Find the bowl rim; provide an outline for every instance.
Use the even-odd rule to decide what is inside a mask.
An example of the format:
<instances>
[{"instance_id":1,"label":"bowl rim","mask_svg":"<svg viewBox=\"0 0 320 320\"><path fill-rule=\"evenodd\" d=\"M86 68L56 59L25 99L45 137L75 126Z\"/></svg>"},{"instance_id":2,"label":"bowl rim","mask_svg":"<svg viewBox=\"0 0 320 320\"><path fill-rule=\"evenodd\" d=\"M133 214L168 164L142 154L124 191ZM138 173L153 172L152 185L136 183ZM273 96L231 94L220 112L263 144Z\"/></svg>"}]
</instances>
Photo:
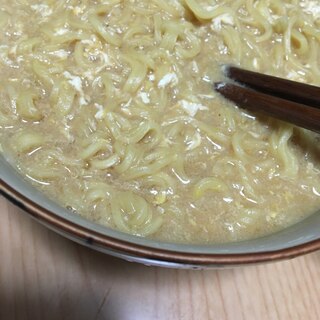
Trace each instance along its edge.
<instances>
[{"instance_id":1,"label":"bowl rim","mask_svg":"<svg viewBox=\"0 0 320 320\"><path fill-rule=\"evenodd\" d=\"M116 252L137 259L166 263L177 265L186 265L203 267L216 266L229 266L270 262L294 258L301 255L310 253L320 249L320 238L298 245L274 251L268 251L248 253L217 253L195 253L181 252L160 248L154 248L139 244L128 242L90 229L84 226L77 225L76 223L68 220L43 207L16 190L0 178L0 193L11 202L33 217L37 221L55 231L69 238L80 242L100 251L107 252Z\"/></svg>"}]
</instances>

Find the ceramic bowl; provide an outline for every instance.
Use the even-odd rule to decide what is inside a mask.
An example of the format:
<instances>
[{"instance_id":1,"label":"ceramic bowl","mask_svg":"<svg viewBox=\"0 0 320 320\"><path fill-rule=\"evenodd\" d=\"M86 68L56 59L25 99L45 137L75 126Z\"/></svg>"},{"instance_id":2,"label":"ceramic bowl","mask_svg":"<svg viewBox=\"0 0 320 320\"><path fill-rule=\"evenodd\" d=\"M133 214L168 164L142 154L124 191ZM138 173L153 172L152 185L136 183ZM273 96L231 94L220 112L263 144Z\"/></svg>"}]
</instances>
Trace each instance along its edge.
<instances>
[{"instance_id":1,"label":"ceramic bowl","mask_svg":"<svg viewBox=\"0 0 320 320\"><path fill-rule=\"evenodd\" d=\"M131 261L139 262L144 264L180 268L198 268L221 267L268 262L291 258L320 249L320 211L301 222L280 232L258 239L233 243L214 245L186 245L161 242L129 235L91 222L63 208L50 200L26 181L0 156L0 193L28 213L35 219L47 227L68 238L84 245L102 252Z\"/></svg>"}]
</instances>

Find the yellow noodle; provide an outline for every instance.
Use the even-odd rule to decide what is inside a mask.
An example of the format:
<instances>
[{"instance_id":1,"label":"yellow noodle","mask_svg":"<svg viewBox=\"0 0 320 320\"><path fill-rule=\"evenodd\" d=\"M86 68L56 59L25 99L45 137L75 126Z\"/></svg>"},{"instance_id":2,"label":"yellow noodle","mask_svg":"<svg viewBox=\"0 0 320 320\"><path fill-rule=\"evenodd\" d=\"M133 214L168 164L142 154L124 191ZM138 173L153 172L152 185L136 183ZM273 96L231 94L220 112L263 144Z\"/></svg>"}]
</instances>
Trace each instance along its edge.
<instances>
[{"instance_id":1,"label":"yellow noodle","mask_svg":"<svg viewBox=\"0 0 320 320\"><path fill-rule=\"evenodd\" d=\"M299 169L298 165L298 161L295 155L288 145L290 139L293 133L293 129L292 126L285 126L277 131L279 132L274 132L271 136L271 145L275 154L281 161L283 165L283 174L286 176L292 177L297 175Z\"/></svg>"},{"instance_id":2,"label":"yellow noodle","mask_svg":"<svg viewBox=\"0 0 320 320\"><path fill-rule=\"evenodd\" d=\"M28 91L26 91L19 94L16 102L18 115L23 119L26 120L33 121L37 121L41 120L42 116L42 115L40 111L36 106L34 101L38 98L39 99L35 93Z\"/></svg>"},{"instance_id":3,"label":"yellow noodle","mask_svg":"<svg viewBox=\"0 0 320 320\"><path fill-rule=\"evenodd\" d=\"M118 163L119 163L120 159L118 155L113 155L107 159L103 160L101 160L95 159L90 162L91 166L96 169L105 170L111 167L112 167Z\"/></svg>"},{"instance_id":4,"label":"yellow noodle","mask_svg":"<svg viewBox=\"0 0 320 320\"><path fill-rule=\"evenodd\" d=\"M80 156L81 159L88 159L95 155L99 152L107 149L108 145L108 142L105 140L100 139L100 140L95 141L90 143L90 145L89 145L81 151Z\"/></svg>"},{"instance_id":5,"label":"yellow noodle","mask_svg":"<svg viewBox=\"0 0 320 320\"><path fill-rule=\"evenodd\" d=\"M319 176L318 136L240 109L214 92L211 83L225 79L219 66L231 63L253 70L320 86L320 22L315 1L282 0L177 0L173 1L119 0L92 1L88 0L45 0L40 3L36 0L0 1L0 70L2 77L0 85L0 150L11 163L35 185L67 208L96 222L131 234L175 242L210 243L249 239L280 230L307 216L320 207Z\"/></svg>"},{"instance_id":6,"label":"yellow noodle","mask_svg":"<svg viewBox=\"0 0 320 320\"><path fill-rule=\"evenodd\" d=\"M40 134L33 132L29 132L21 131L17 133L11 138L10 144L11 143L15 151L15 152L20 153L32 152L33 150L38 148L42 146L45 142L45 138Z\"/></svg>"},{"instance_id":7,"label":"yellow noodle","mask_svg":"<svg viewBox=\"0 0 320 320\"><path fill-rule=\"evenodd\" d=\"M160 227L162 220L160 216L154 217L154 215L151 208L143 198L131 192L123 192L116 195L114 200L111 203L112 214L114 221L116 225L120 230L132 233L137 235L141 235L145 236L152 233Z\"/></svg>"},{"instance_id":8,"label":"yellow noodle","mask_svg":"<svg viewBox=\"0 0 320 320\"><path fill-rule=\"evenodd\" d=\"M218 192L222 192L226 193L228 190L227 186L221 179L213 178L215 177L211 177L209 178L205 178L200 181L195 185L193 193L193 194L196 200L200 198L208 191Z\"/></svg>"}]
</instances>

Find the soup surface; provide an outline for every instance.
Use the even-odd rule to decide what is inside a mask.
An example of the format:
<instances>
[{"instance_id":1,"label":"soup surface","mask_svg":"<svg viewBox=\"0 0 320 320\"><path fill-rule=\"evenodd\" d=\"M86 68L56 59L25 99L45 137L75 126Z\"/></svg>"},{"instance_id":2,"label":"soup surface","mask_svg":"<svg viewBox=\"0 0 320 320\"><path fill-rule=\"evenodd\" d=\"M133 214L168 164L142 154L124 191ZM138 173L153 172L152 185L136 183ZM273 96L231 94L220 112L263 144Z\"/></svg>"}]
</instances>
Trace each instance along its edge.
<instances>
[{"instance_id":1,"label":"soup surface","mask_svg":"<svg viewBox=\"0 0 320 320\"><path fill-rule=\"evenodd\" d=\"M169 1L157 0L43 0L0 0L0 151L31 182L65 207L97 223L129 233L172 242L195 243L212 243L236 241L258 237L280 230L304 218L320 208L319 143L317 135L281 122L243 111L214 92L211 83L222 80L221 64L230 63L249 69L320 86L320 11L318 1L278 0L214 0L210 1L178 0Z\"/></svg>"}]
</instances>

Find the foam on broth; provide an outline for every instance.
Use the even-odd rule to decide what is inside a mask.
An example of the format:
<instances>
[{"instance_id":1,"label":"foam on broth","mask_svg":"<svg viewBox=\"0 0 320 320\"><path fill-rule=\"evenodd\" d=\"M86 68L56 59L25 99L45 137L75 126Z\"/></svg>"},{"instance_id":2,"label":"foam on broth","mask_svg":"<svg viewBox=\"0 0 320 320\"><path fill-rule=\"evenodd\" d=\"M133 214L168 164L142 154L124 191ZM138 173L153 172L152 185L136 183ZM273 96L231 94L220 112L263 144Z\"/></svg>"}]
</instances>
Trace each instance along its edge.
<instances>
[{"instance_id":1,"label":"foam on broth","mask_svg":"<svg viewBox=\"0 0 320 320\"><path fill-rule=\"evenodd\" d=\"M195 243L216 243L250 239L278 231L305 218L320 207L320 191L318 135L280 122L241 110L212 91L212 83L223 78L220 66L225 63L233 63L249 69L304 82L320 85L320 70L319 17L311 1L272 1L156 1L18 1L0 0L0 26L3 31L0 35L0 137L1 149L10 162L31 182L62 205L95 222L130 233L172 242Z\"/></svg>"}]
</instances>

